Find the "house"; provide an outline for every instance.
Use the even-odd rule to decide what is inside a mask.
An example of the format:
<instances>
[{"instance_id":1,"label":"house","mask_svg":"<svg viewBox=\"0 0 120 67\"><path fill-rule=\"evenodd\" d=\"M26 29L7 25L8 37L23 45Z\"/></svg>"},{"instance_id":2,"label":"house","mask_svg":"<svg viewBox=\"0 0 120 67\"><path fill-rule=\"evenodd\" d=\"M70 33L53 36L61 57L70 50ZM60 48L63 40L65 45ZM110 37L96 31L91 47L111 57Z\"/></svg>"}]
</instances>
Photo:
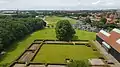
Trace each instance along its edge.
<instances>
[{"instance_id":1,"label":"house","mask_svg":"<svg viewBox=\"0 0 120 67\"><path fill-rule=\"evenodd\" d=\"M108 50L108 54L109 53L115 57L117 61L118 60L120 63L120 30L115 28L116 29L114 29L110 32L109 33L103 30L101 30L98 34L97 32L96 39L101 45L102 46L106 49L107 52Z\"/></svg>"},{"instance_id":2,"label":"house","mask_svg":"<svg viewBox=\"0 0 120 67\"><path fill-rule=\"evenodd\" d=\"M116 19L115 20L116 15L115 14L111 14L106 18L107 20L106 24L107 23L115 23Z\"/></svg>"}]
</instances>

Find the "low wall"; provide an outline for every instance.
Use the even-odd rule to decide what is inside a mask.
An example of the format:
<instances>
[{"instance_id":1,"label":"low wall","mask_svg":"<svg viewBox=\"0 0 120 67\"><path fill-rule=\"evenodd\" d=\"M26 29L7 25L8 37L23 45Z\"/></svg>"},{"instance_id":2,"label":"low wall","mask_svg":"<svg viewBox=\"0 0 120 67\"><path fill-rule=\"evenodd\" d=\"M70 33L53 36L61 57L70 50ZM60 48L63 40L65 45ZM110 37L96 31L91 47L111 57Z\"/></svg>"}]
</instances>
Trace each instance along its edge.
<instances>
[{"instance_id":1,"label":"low wall","mask_svg":"<svg viewBox=\"0 0 120 67\"><path fill-rule=\"evenodd\" d=\"M60 41L60 40L44 40L44 44L76 44L76 45L81 45L81 44L84 45L84 44L89 44L89 41L88 40ZM37 42L38 43L39 41L41 42L42 40L36 39L36 40L34 40L35 43ZM38 42L37 41L38 41Z\"/></svg>"},{"instance_id":2,"label":"low wall","mask_svg":"<svg viewBox=\"0 0 120 67\"><path fill-rule=\"evenodd\" d=\"M62 64L58 63L39 63L31 62L27 64L19 62L17 62L10 67L12 67L16 64L22 64L26 66L27 67L29 67L31 65L45 65L47 67L49 65L63 65L67 67L67 63L60 63ZM88 65L91 67L110 67L110 66L106 64L107 65Z\"/></svg>"},{"instance_id":3,"label":"low wall","mask_svg":"<svg viewBox=\"0 0 120 67\"><path fill-rule=\"evenodd\" d=\"M49 39L45 39L44 41L61 41L59 40ZM35 39L34 42L37 41L42 41L44 40L42 39ZM90 41L88 40L70 40L73 41Z\"/></svg>"},{"instance_id":4,"label":"low wall","mask_svg":"<svg viewBox=\"0 0 120 67\"><path fill-rule=\"evenodd\" d=\"M29 60L32 61L39 50L43 44L42 42L39 47L39 48L35 50L31 50L29 49L32 45L36 44L40 44L38 43L31 43L33 44L29 45L30 46L26 48L24 52L22 52L22 53L15 61L11 63L9 67L12 67L14 64L19 63L26 63L24 62L19 62L19 59L22 58L23 55L28 51L34 51L34 56Z\"/></svg>"},{"instance_id":5,"label":"low wall","mask_svg":"<svg viewBox=\"0 0 120 67\"><path fill-rule=\"evenodd\" d=\"M36 51L34 55L31 60L32 61L33 61L35 57L43 45L43 43L41 43L39 47Z\"/></svg>"},{"instance_id":6,"label":"low wall","mask_svg":"<svg viewBox=\"0 0 120 67\"><path fill-rule=\"evenodd\" d=\"M41 64L43 64L47 66L47 65L67 65L67 63L61 63L61 64L60 63L34 63L34 62L32 62L39 51L44 44L48 44L51 45L51 44L56 44L57 45L57 44L69 44L69 45L76 45L77 44L77 45L87 45L88 44L88 45L90 44L93 45L94 43L92 41L88 41L88 40L74 40L74 41L69 41L69 42L63 41L64 42L58 43L59 42L59 40L40 40L40 39L36 39L36 40L34 40L34 42L30 46L26 48L26 50L9 67L13 67L13 65L15 65L15 64L26 64L27 66L31 64L33 65L37 64L38 66L39 64L41 65ZM18 61L25 54L26 51L33 51L33 50L30 49L30 47L32 47L32 45L37 44L40 46L36 50L34 50L34 54L33 57L30 59L30 61L26 64L26 62L20 62ZM48 42L48 43L44 43L48 41L51 41L51 43ZM77 42L77 43L74 43L74 42ZM38 43L37 41L39 41ZM54 41L56 41L55 43ZM52 41L53 41L53 42ZM57 42L58 41L58 42Z\"/></svg>"}]
</instances>

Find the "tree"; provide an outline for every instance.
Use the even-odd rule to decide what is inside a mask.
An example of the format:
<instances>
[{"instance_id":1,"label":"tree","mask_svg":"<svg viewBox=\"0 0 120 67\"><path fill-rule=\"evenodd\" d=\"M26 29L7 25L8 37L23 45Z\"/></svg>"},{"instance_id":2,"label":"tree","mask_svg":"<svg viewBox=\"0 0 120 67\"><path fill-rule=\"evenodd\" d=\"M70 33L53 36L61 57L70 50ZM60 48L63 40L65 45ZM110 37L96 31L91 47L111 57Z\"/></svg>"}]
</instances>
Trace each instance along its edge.
<instances>
[{"instance_id":1,"label":"tree","mask_svg":"<svg viewBox=\"0 0 120 67\"><path fill-rule=\"evenodd\" d=\"M62 40L68 41L71 40L75 33L75 31L72 26L68 20L61 20L57 22L55 30L56 31L56 35L57 39Z\"/></svg>"},{"instance_id":2,"label":"tree","mask_svg":"<svg viewBox=\"0 0 120 67\"><path fill-rule=\"evenodd\" d=\"M99 22L97 25L97 27L102 28L106 25L102 22Z\"/></svg>"},{"instance_id":3,"label":"tree","mask_svg":"<svg viewBox=\"0 0 120 67\"><path fill-rule=\"evenodd\" d=\"M107 29L110 28L108 29L112 28L111 29L115 28L119 28L117 24L113 23L109 23L103 26L105 27L103 28Z\"/></svg>"},{"instance_id":4,"label":"tree","mask_svg":"<svg viewBox=\"0 0 120 67\"><path fill-rule=\"evenodd\" d=\"M86 18L85 21L87 23L91 23L91 19L90 18Z\"/></svg>"},{"instance_id":5,"label":"tree","mask_svg":"<svg viewBox=\"0 0 120 67\"><path fill-rule=\"evenodd\" d=\"M0 51L3 49L5 49L10 46L11 46L12 43L24 37L29 34L30 34L35 31L41 29L43 29L44 28L46 24L42 19L30 18L17 18L11 17L13 18L9 18L5 19L7 18L4 19L0 18Z\"/></svg>"},{"instance_id":6,"label":"tree","mask_svg":"<svg viewBox=\"0 0 120 67\"><path fill-rule=\"evenodd\" d=\"M104 24L108 21L107 20L106 18L102 18L101 17L100 22L103 22Z\"/></svg>"},{"instance_id":7,"label":"tree","mask_svg":"<svg viewBox=\"0 0 120 67\"><path fill-rule=\"evenodd\" d=\"M83 17L87 17L88 15L88 13L82 13L81 16Z\"/></svg>"},{"instance_id":8,"label":"tree","mask_svg":"<svg viewBox=\"0 0 120 67\"><path fill-rule=\"evenodd\" d=\"M84 61L80 61L76 60L68 64L68 67L90 67L88 62Z\"/></svg>"},{"instance_id":9,"label":"tree","mask_svg":"<svg viewBox=\"0 0 120 67\"><path fill-rule=\"evenodd\" d=\"M0 38L0 52L2 50L3 46L2 42L2 38Z\"/></svg>"}]
</instances>

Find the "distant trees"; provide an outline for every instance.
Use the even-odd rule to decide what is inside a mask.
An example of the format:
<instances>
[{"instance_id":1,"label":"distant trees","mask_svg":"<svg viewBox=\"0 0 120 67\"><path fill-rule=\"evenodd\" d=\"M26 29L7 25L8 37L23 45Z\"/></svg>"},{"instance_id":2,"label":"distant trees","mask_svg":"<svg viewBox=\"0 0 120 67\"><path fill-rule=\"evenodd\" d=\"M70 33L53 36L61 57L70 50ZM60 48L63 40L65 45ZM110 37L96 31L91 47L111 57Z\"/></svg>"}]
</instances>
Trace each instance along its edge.
<instances>
[{"instance_id":1,"label":"distant trees","mask_svg":"<svg viewBox=\"0 0 120 67\"><path fill-rule=\"evenodd\" d=\"M0 50L1 50L10 46L11 44L12 43L17 40L18 40L22 38L28 34L29 34L37 30L44 28L46 25L46 24L43 20L39 19L31 18L15 18L14 20L13 16L11 19L0 19Z\"/></svg>"},{"instance_id":2,"label":"distant trees","mask_svg":"<svg viewBox=\"0 0 120 67\"><path fill-rule=\"evenodd\" d=\"M108 21L107 20L106 18L101 18L100 21L101 22L104 24Z\"/></svg>"},{"instance_id":3,"label":"distant trees","mask_svg":"<svg viewBox=\"0 0 120 67\"><path fill-rule=\"evenodd\" d=\"M12 15L13 18L27 18L32 17L30 18L35 18L37 16L34 14L18 14L16 15Z\"/></svg>"},{"instance_id":4,"label":"distant trees","mask_svg":"<svg viewBox=\"0 0 120 67\"><path fill-rule=\"evenodd\" d=\"M102 28L106 25L102 22L99 22L99 24L98 22L96 26L99 28Z\"/></svg>"},{"instance_id":5,"label":"distant trees","mask_svg":"<svg viewBox=\"0 0 120 67\"><path fill-rule=\"evenodd\" d=\"M71 40L75 33L75 31L68 20L61 20L57 22L55 30L56 31L56 35L57 39L62 40L68 41Z\"/></svg>"},{"instance_id":6,"label":"distant trees","mask_svg":"<svg viewBox=\"0 0 120 67\"><path fill-rule=\"evenodd\" d=\"M0 51L1 51L3 46L1 37L0 39Z\"/></svg>"},{"instance_id":7,"label":"distant trees","mask_svg":"<svg viewBox=\"0 0 120 67\"><path fill-rule=\"evenodd\" d=\"M104 28L106 24L107 20L106 18L101 18L100 21L94 21L90 24L93 26L95 26L99 28Z\"/></svg>"},{"instance_id":8,"label":"distant trees","mask_svg":"<svg viewBox=\"0 0 120 67\"><path fill-rule=\"evenodd\" d=\"M115 28L119 28L117 24L113 23L109 23L105 25L104 24L104 28L113 28L111 29Z\"/></svg>"},{"instance_id":9,"label":"distant trees","mask_svg":"<svg viewBox=\"0 0 120 67\"><path fill-rule=\"evenodd\" d=\"M83 13L79 16L86 17L90 14L86 13Z\"/></svg>"},{"instance_id":10,"label":"distant trees","mask_svg":"<svg viewBox=\"0 0 120 67\"><path fill-rule=\"evenodd\" d=\"M90 18L86 18L85 21L85 22L90 24L91 23L91 19Z\"/></svg>"}]
</instances>

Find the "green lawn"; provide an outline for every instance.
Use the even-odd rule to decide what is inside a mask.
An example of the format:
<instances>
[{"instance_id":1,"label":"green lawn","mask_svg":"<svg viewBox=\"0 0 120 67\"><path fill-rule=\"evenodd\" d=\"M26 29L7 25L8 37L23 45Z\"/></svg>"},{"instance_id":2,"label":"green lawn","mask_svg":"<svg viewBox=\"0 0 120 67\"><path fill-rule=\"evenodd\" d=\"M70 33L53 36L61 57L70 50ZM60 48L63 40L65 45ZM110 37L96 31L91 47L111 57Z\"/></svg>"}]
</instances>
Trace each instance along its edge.
<instances>
[{"instance_id":1,"label":"green lawn","mask_svg":"<svg viewBox=\"0 0 120 67\"><path fill-rule=\"evenodd\" d=\"M33 34L30 35L23 39L24 39L13 44L10 48L10 49L8 49L7 53L2 58L0 57L0 66L1 64L8 64L15 60L15 58L17 58L25 50L25 48L27 48L35 39L57 39L55 37L54 29L43 29L43 30L39 30L39 31L34 32ZM1 67L1 66L0 67Z\"/></svg>"},{"instance_id":2,"label":"green lawn","mask_svg":"<svg viewBox=\"0 0 120 67\"><path fill-rule=\"evenodd\" d=\"M77 21L73 19L67 17L63 17L53 16L46 16L45 20L46 20L48 24L54 25L60 20L69 20L71 22L69 23L75 24Z\"/></svg>"},{"instance_id":3,"label":"green lawn","mask_svg":"<svg viewBox=\"0 0 120 67\"><path fill-rule=\"evenodd\" d=\"M44 44L38 53L33 61L36 62L51 63L62 63L66 62L64 61L67 57L68 58L76 60L87 60L91 58L97 58L98 56L98 54L92 50L93 49L84 45L61 45L51 44L53 45L49 44L51 45L45 44Z\"/></svg>"},{"instance_id":4,"label":"green lawn","mask_svg":"<svg viewBox=\"0 0 120 67\"><path fill-rule=\"evenodd\" d=\"M16 42L12 45L11 46L6 52L8 52L2 57L0 57L0 65L3 64L9 64L17 58L25 49L26 48L36 39L56 39L55 30L53 29L42 29L44 30L40 30L35 32L30 35L27 36L22 40ZM76 36L77 36L79 37L73 39L88 40L94 40L95 38L95 33L91 32L82 31L78 30L76 30ZM44 19L48 22L47 23L54 25L58 22L57 21L66 19L70 21L72 24L76 23L76 20L70 18L62 17L53 16L49 16Z\"/></svg>"},{"instance_id":5,"label":"green lawn","mask_svg":"<svg viewBox=\"0 0 120 67\"><path fill-rule=\"evenodd\" d=\"M95 40L96 38L96 33L92 32L89 32L81 30L76 30L76 36L78 36L78 39L81 40Z\"/></svg>"},{"instance_id":6,"label":"green lawn","mask_svg":"<svg viewBox=\"0 0 120 67\"><path fill-rule=\"evenodd\" d=\"M11 46L9 50L8 48L8 50L4 57L0 58L0 64L7 64L8 62L8 64L12 62L13 60L14 62L14 59L18 57L25 49L26 48L36 39L56 39L55 32L55 30L53 29L45 29L37 31L30 35L29 35L25 38L24 39L17 42L12 45ZM77 38L83 40L85 39L94 40L95 38L95 33L92 33L84 31L77 30L76 29L77 33L76 35L80 37Z\"/></svg>"}]
</instances>

